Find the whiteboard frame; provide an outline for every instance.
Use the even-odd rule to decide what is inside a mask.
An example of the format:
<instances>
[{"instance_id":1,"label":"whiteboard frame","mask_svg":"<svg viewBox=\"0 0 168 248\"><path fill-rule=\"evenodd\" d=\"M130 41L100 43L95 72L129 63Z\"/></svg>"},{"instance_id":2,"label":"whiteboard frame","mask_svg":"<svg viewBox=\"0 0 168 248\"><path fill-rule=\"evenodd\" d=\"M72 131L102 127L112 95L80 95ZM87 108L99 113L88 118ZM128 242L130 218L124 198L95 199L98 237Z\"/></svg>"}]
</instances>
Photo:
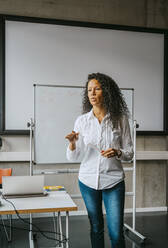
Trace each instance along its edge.
<instances>
[{"instance_id":1,"label":"whiteboard frame","mask_svg":"<svg viewBox=\"0 0 168 248\"><path fill-rule=\"evenodd\" d=\"M39 87L44 87L61 88L72 88L81 89L85 89L85 86L81 86L65 85L59 85L53 84L55 85L45 84L34 84L33 97L33 155L34 159L33 160L33 164L38 165L45 165L64 164L68 163L69 164L73 163L74 164L78 164L81 162L71 162L67 160L68 161L60 162L47 162L41 163L37 162L36 157L37 157L36 140L37 140L36 135L36 119L37 121L36 114L36 107L37 109L36 102L36 88ZM131 109L129 121L131 133L132 139L133 141L134 131L134 89L132 88L120 88L121 91L127 91L127 90L131 92L131 103L132 101L131 107L132 107Z\"/></svg>"},{"instance_id":2,"label":"whiteboard frame","mask_svg":"<svg viewBox=\"0 0 168 248\"><path fill-rule=\"evenodd\" d=\"M163 117L163 130L161 131L155 130L157 131L137 131L137 135L168 135L168 71L165 64L168 64L168 30L166 29L149 28L139 27L127 26L107 24L96 23L84 22L74 21L62 20L50 19L31 17L27 17L7 15L0 15L0 134L3 135L7 134L16 135L26 135L30 134L28 130L7 130L5 126L5 22L10 20L11 21L16 21L36 23L56 24L58 25L73 26L84 27L104 29L109 29L127 31L154 33L163 34L164 36L164 79L163 86L164 90Z\"/></svg>"}]
</instances>

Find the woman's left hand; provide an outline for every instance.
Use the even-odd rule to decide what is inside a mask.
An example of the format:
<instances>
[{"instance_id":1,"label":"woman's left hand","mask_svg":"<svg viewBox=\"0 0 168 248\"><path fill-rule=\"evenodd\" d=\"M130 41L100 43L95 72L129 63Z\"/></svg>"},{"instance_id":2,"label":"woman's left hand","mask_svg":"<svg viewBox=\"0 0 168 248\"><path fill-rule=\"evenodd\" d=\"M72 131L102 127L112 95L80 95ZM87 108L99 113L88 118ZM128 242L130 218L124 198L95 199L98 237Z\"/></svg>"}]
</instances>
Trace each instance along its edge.
<instances>
[{"instance_id":1,"label":"woman's left hand","mask_svg":"<svg viewBox=\"0 0 168 248\"><path fill-rule=\"evenodd\" d=\"M113 148L110 148L104 151L104 150L101 151L101 155L105 157L110 158L116 156L118 156L119 151L118 150Z\"/></svg>"}]
</instances>

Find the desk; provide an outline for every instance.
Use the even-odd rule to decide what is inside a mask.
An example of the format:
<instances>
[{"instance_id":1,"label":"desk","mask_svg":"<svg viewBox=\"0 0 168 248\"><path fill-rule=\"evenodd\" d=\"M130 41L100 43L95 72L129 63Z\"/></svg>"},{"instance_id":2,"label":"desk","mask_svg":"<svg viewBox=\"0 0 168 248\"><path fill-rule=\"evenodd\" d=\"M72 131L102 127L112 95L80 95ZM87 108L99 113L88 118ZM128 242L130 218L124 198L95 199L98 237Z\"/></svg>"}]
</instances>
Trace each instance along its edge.
<instances>
[{"instance_id":1,"label":"desk","mask_svg":"<svg viewBox=\"0 0 168 248\"><path fill-rule=\"evenodd\" d=\"M30 225L29 240L30 248L34 247L33 235L31 218L31 214L34 213L44 213L53 212L53 213L57 212L58 213L57 220L57 226L59 229L60 235L60 241L63 240L63 233L61 219L61 212L66 212L66 229L65 233L66 241L65 243L55 247L68 248L69 246L69 227L68 229L69 223L69 212L72 211L76 211L77 207L69 195L69 194L64 191L56 191L48 194L47 196L43 197L18 198L13 199L9 199L14 205L19 213L22 214L30 214ZM1 199L2 203L2 206L0 206L0 215L12 214L16 214L13 208L12 204L11 204L3 199Z\"/></svg>"}]
</instances>

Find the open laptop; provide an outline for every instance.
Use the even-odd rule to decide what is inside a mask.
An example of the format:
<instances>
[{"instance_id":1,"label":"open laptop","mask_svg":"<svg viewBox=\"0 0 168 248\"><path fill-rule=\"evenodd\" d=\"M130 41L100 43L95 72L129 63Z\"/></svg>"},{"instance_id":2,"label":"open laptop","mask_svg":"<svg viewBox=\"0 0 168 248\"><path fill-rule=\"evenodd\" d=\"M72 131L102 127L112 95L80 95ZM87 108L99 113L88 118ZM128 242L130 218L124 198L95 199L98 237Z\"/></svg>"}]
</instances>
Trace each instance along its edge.
<instances>
[{"instance_id":1,"label":"open laptop","mask_svg":"<svg viewBox=\"0 0 168 248\"><path fill-rule=\"evenodd\" d=\"M30 197L44 196L47 194L45 194L43 189L44 185L44 175L36 175L34 176L3 176L2 179L2 193L5 198L12 198L23 197L21 198Z\"/></svg>"}]
</instances>

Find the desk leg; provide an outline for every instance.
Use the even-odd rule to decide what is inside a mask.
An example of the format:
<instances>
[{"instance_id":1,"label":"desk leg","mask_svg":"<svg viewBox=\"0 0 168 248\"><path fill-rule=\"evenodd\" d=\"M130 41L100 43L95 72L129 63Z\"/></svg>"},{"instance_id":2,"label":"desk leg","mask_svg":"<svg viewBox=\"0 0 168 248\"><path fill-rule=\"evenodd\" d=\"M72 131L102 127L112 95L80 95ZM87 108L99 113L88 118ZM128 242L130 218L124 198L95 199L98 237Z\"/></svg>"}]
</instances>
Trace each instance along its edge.
<instances>
[{"instance_id":1,"label":"desk leg","mask_svg":"<svg viewBox=\"0 0 168 248\"><path fill-rule=\"evenodd\" d=\"M32 232L30 230L29 235L29 246L30 248L34 248L34 242Z\"/></svg>"},{"instance_id":2,"label":"desk leg","mask_svg":"<svg viewBox=\"0 0 168 248\"><path fill-rule=\"evenodd\" d=\"M59 228L59 240L62 241L63 241L63 237L62 226L61 216L61 212L58 212L58 216ZM59 246L60 248L64 248L63 242L61 242L61 246Z\"/></svg>"},{"instance_id":3,"label":"desk leg","mask_svg":"<svg viewBox=\"0 0 168 248\"><path fill-rule=\"evenodd\" d=\"M69 213L67 210L66 215L66 248L69 248Z\"/></svg>"},{"instance_id":4,"label":"desk leg","mask_svg":"<svg viewBox=\"0 0 168 248\"><path fill-rule=\"evenodd\" d=\"M54 224L54 228L56 243L56 247L58 247L59 246L60 248L60 239L61 241L60 234L59 219L59 215L57 212L57 218L55 212L53 212L53 218Z\"/></svg>"},{"instance_id":5,"label":"desk leg","mask_svg":"<svg viewBox=\"0 0 168 248\"><path fill-rule=\"evenodd\" d=\"M30 248L34 248L34 242L33 237L32 224L32 214L30 214L30 225L29 238L29 244Z\"/></svg>"},{"instance_id":6,"label":"desk leg","mask_svg":"<svg viewBox=\"0 0 168 248\"><path fill-rule=\"evenodd\" d=\"M59 241L62 241L63 239L62 223L61 220L61 212L58 212L57 226L57 229L55 224L54 222L54 231L56 231L56 228L58 233L59 232L57 236ZM69 213L70 212L66 211L66 235L65 233L66 237L66 248L69 248ZM62 242L59 246L59 247L63 248L64 246L64 245ZM55 213L54 216L55 218Z\"/></svg>"},{"instance_id":7,"label":"desk leg","mask_svg":"<svg viewBox=\"0 0 168 248\"><path fill-rule=\"evenodd\" d=\"M55 211L53 214L54 228L55 235L55 239L57 239L57 229L56 220Z\"/></svg>"}]
</instances>

